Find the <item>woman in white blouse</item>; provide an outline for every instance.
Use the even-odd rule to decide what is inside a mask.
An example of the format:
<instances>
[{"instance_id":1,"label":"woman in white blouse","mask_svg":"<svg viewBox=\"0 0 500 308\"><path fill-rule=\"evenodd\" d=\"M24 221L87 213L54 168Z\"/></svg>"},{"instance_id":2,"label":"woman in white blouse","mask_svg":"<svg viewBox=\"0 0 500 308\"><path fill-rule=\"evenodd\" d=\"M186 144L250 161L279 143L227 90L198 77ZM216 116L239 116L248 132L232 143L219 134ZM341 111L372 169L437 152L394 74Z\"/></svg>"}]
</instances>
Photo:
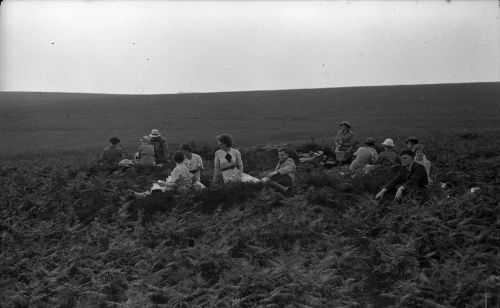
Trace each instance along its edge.
<instances>
[{"instance_id":1,"label":"woman in white blouse","mask_svg":"<svg viewBox=\"0 0 500 308\"><path fill-rule=\"evenodd\" d=\"M221 134L216 137L220 149L215 152L214 165L213 184L218 182L221 172L224 183L239 182L259 182L260 180L247 174L243 173L243 164L240 152L232 147L232 137L228 134Z\"/></svg>"}]
</instances>

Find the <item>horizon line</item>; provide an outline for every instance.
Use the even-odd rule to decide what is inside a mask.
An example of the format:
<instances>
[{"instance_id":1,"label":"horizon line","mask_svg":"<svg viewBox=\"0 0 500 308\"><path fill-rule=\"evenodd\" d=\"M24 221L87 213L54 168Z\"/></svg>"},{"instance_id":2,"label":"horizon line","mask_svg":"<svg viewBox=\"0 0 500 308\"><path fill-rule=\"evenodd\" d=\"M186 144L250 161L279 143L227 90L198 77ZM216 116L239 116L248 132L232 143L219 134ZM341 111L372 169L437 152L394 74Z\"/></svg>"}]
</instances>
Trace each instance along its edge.
<instances>
[{"instance_id":1,"label":"horizon line","mask_svg":"<svg viewBox=\"0 0 500 308\"><path fill-rule=\"evenodd\" d=\"M380 85L352 86L329 87L307 88L295 88L273 89L251 90L218 91L200 92L195 91L191 92L187 92L181 91L173 93L156 93L152 94L136 93L118 93L96 92L76 92L54 91L10 91L0 90L0 93L24 93L37 94L35 93L44 94L77 94L100 95L110 95L133 96L146 96L169 95L177 95L200 94L212 94L235 93L267 92L293 91L304 90L318 90L337 89L360 88L390 87L413 86L443 85L475 84L479 84L500 83L500 80L496 81L488 81L466 82L431 83L407 84Z\"/></svg>"}]
</instances>

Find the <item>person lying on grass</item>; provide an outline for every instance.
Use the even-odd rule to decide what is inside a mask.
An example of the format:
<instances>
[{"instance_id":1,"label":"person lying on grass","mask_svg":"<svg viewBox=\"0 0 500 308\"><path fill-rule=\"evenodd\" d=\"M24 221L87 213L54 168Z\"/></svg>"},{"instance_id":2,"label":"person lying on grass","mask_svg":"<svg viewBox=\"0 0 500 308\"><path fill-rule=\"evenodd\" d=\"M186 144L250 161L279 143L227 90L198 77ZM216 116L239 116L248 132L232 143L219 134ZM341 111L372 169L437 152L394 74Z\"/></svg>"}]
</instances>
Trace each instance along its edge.
<instances>
[{"instance_id":1,"label":"person lying on grass","mask_svg":"<svg viewBox=\"0 0 500 308\"><path fill-rule=\"evenodd\" d=\"M202 158L198 155L192 152L192 147L188 144L181 144L180 149L183 154L185 158L183 162L186 166L191 174L193 174L194 178L194 183L195 187L201 189L206 187L200 182L201 172L204 170Z\"/></svg>"},{"instance_id":2,"label":"person lying on grass","mask_svg":"<svg viewBox=\"0 0 500 308\"><path fill-rule=\"evenodd\" d=\"M217 184L220 179L220 175L222 174L223 182L226 184L234 182L249 182L258 183L260 180L247 174L243 173L243 164L240 152L236 149L232 148L233 141L231 135L227 134L221 134L216 137L220 149L215 152L214 163L214 170L212 184Z\"/></svg>"},{"instance_id":3,"label":"person lying on grass","mask_svg":"<svg viewBox=\"0 0 500 308\"><path fill-rule=\"evenodd\" d=\"M159 180L157 183L154 183L150 190L142 193L133 192L136 198L144 198L152 193L153 191L158 190L162 192L169 191L176 191L180 193L185 193L190 190L193 185L193 181L194 177L184 163L184 155L180 152L175 152L173 156L176 166L172 171L169 177L164 181Z\"/></svg>"},{"instance_id":4,"label":"person lying on grass","mask_svg":"<svg viewBox=\"0 0 500 308\"><path fill-rule=\"evenodd\" d=\"M427 196L427 188L428 180L427 173L424 166L416 162L414 158L415 156L413 151L406 149L401 152L400 156L402 167L398 174L391 182L386 185L376 194L375 199L379 200L383 198L386 193L394 191L397 188L394 199L400 202L403 201L403 197L414 198L420 201L424 201Z\"/></svg>"},{"instance_id":5,"label":"person lying on grass","mask_svg":"<svg viewBox=\"0 0 500 308\"><path fill-rule=\"evenodd\" d=\"M298 161L298 156L295 150L291 146L287 146L278 149L278 163L274 171L268 173L265 177L260 180L267 185L278 189L283 192L289 191L293 186L296 176L295 177L296 169L296 165L295 161Z\"/></svg>"}]
</instances>

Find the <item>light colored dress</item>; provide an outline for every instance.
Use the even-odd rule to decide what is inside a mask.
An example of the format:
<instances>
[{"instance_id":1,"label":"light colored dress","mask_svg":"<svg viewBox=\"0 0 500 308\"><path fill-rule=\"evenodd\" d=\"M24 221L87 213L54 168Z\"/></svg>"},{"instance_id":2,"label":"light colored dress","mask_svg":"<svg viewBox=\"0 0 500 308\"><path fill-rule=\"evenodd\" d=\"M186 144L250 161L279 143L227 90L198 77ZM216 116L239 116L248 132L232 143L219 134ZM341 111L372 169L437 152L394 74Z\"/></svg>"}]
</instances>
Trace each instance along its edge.
<instances>
[{"instance_id":1,"label":"light colored dress","mask_svg":"<svg viewBox=\"0 0 500 308\"><path fill-rule=\"evenodd\" d=\"M355 134L350 130L349 129L346 133L339 129L335 142L335 146L334 150L336 157L337 161L342 162L346 161L347 160L351 157L352 148L354 143L354 138Z\"/></svg>"},{"instance_id":2,"label":"light colored dress","mask_svg":"<svg viewBox=\"0 0 500 308\"><path fill-rule=\"evenodd\" d=\"M191 160L186 157L183 163L184 163L190 172L194 177L195 184L194 182L194 184L197 189L202 189L206 187L201 183L200 178L200 170L198 170L199 167L203 168L203 163L202 159L199 155L192 153L191 154Z\"/></svg>"},{"instance_id":3,"label":"light colored dress","mask_svg":"<svg viewBox=\"0 0 500 308\"><path fill-rule=\"evenodd\" d=\"M216 151L214 160L214 164L215 168L220 169L222 173L224 183L239 182L251 182L255 183L260 182L260 180L245 173L241 172L243 165L240 152L234 148L230 148L228 151L220 150Z\"/></svg>"},{"instance_id":4,"label":"light colored dress","mask_svg":"<svg viewBox=\"0 0 500 308\"><path fill-rule=\"evenodd\" d=\"M155 165L155 153L154 146L150 144L141 144L138 149L137 154L137 159L135 160L135 164L140 165L152 166Z\"/></svg>"},{"instance_id":5,"label":"light colored dress","mask_svg":"<svg viewBox=\"0 0 500 308\"><path fill-rule=\"evenodd\" d=\"M375 149L374 149L370 147L361 147L359 148L358 148L355 154L356 157L350 166L350 171L354 172L359 169L363 169L366 165L371 165L375 163L377 159L378 155Z\"/></svg>"}]
</instances>

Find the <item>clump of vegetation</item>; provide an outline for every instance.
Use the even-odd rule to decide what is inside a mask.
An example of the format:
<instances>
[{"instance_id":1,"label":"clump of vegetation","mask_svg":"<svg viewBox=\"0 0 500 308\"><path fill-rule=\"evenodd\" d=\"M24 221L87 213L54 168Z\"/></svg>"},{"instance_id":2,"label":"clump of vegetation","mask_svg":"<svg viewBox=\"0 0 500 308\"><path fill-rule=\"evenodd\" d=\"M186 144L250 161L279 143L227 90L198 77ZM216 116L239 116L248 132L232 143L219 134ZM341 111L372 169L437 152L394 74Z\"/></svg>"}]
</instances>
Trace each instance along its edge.
<instances>
[{"instance_id":1,"label":"clump of vegetation","mask_svg":"<svg viewBox=\"0 0 500 308\"><path fill-rule=\"evenodd\" d=\"M103 171L84 161L71 161L66 164L33 165L4 162L0 168L0 234L0 301L3 307L270 307L330 307L335 306L372 307L492 307L500 305L500 266L498 262L500 241L499 202L500 138L480 135L427 138L428 156L433 164L432 198L424 204L410 203L402 205L388 201L379 204L373 200L373 193L396 171L380 169L379 173L351 177L334 170L322 170L320 166L299 167L298 183L293 196L285 196L259 185L239 184L212 187L183 196L168 192L132 202L124 216L122 199L127 189L146 190L152 182L165 177L169 168ZM272 149L255 149L244 152L249 170L263 171L274 166L276 157ZM210 179L211 171L208 167L203 176Z\"/></svg>"}]
</instances>

